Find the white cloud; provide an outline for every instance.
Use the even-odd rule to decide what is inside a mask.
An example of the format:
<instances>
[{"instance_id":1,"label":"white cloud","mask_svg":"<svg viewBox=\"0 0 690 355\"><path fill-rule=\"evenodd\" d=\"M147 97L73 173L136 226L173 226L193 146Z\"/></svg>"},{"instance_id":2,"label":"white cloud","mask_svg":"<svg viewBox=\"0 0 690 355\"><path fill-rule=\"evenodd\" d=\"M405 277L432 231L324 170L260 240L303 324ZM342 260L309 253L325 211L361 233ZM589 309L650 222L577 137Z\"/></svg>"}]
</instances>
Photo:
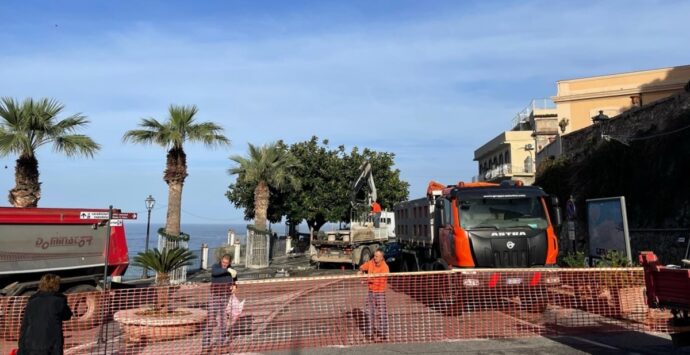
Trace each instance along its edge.
<instances>
[{"instance_id":1,"label":"white cloud","mask_svg":"<svg viewBox=\"0 0 690 355\"><path fill-rule=\"evenodd\" d=\"M66 104L68 110L84 112L93 122L86 132L104 146L96 160L69 160L71 167L78 167L81 181L97 181L104 186L115 186L123 182L131 188L116 194L84 183L72 183L63 158L40 152L45 204L85 203L95 195L111 196L113 203L140 208L140 200L154 190L161 202L168 192L161 179L165 149L121 144L123 131L134 129L142 117L164 118L169 103L199 105L199 119L222 123L233 142L232 148L209 151L198 145L188 145L190 172L183 198L184 208L196 214L241 219L241 212L232 210L222 194L231 180L227 173L229 154L245 154L247 142L260 143L283 139L289 142L308 139L312 135L331 139L331 145L366 146L398 153L398 166L412 183L413 197L421 193L430 178L451 182L470 179L476 169L472 151L508 127L512 116L533 98L553 96L557 79L690 63L690 55L681 50L690 37L683 27L690 5L684 2L618 2L580 3L523 2L482 5L397 21L373 22L364 26L300 24L302 31L282 31L309 17L265 17L245 20L242 24L195 21L168 24L155 21L132 23L100 33L65 38L56 44L27 45L29 49L0 53L3 96L52 96ZM251 25L277 30L274 36L252 34ZM0 189L8 189L12 179L3 179ZM84 189L90 192L85 197L75 198Z\"/></svg>"}]
</instances>

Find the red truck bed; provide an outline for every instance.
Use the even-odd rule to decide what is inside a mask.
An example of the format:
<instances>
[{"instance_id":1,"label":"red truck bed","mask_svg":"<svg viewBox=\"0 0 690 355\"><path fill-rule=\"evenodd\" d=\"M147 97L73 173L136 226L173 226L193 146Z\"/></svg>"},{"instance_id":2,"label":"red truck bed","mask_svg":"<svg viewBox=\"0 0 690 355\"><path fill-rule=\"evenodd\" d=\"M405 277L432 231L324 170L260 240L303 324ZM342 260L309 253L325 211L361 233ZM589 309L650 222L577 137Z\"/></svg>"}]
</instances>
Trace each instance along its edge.
<instances>
[{"instance_id":1,"label":"red truck bed","mask_svg":"<svg viewBox=\"0 0 690 355\"><path fill-rule=\"evenodd\" d=\"M680 269L668 268L660 264L656 256L653 252L646 251L640 253L639 260L644 269L645 277L647 300L649 306L655 308L666 308L690 311L690 269Z\"/></svg>"}]
</instances>

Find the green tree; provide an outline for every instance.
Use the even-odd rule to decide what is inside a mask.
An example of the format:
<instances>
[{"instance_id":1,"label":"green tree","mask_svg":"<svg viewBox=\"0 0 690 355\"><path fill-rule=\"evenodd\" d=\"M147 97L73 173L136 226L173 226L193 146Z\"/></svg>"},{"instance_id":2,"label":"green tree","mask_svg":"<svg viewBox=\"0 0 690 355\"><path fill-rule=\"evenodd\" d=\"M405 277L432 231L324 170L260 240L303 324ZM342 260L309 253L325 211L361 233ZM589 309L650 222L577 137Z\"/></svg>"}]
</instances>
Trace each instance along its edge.
<instances>
[{"instance_id":1,"label":"green tree","mask_svg":"<svg viewBox=\"0 0 690 355\"><path fill-rule=\"evenodd\" d=\"M268 212L269 219L273 222L280 221L284 215L287 221L296 225L305 220L310 228L317 232L327 222L349 221L351 208L350 199L350 186L360 173L357 169L363 160L368 159L374 168L374 177L379 195L384 207L390 209L394 203L407 199L409 184L400 180L399 170L393 169L394 161L394 153L381 153L366 149L361 153L355 148L348 154L344 147L330 148L328 140L319 141L319 137L313 137L309 140L292 144L289 148L290 153L300 162L299 174L302 185L302 189L288 189L281 191L270 190L270 204ZM231 185L226 195L237 208L245 208L245 219L252 219L254 214L253 186L239 179L236 183Z\"/></svg>"},{"instance_id":2,"label":"green tree","mask_svg":"<svg viewBox=\"0 0 690 355\"><path fill-rule=\"evenodd\" d=\"M383 209L391 210L396 203L407 200L409 192L409 183L400 179L400 170L393 168L394 164L395 154L387 152L378 152L364 147L360 154L360 150L356 147L351 150L350 154L343 158L343 177L347 178L348 187L360 174L359 168L363 162L368 161L372 167L372 173L378 196L377 200ZM344 214L340 216L343 221L350 221L350 215L349 210Z\"/></svg>"},{"instance_id":3,"label":"green tree","mask_svg":"<svg viewBox=\"0 0 690 355\"><path fill-rule=\"evenodd\" d=\"M227 145L231 142L223 134L223 128L212 122L196 123L197 105L187 106L169 105L169 116L165 122L160 122L154 118L144 118L139 125L141 129L127 131L123 137L123 141L144 144L156 144L168 150L163 180L168 184L168 205L165 232L167 236L178 237L181 233L180 229L181 215L181 203L183 184L188 175L187 170L186 155L183 148L185 142L199 142L210 148L223 145Z\"/></svg>"},{"instance_id":4,"label":"green tree","mask_svg":"<svg viewBox=\"0 0 690 355\"><path fill-rule=\"evenodd\" d=\"M314 136L308 141L295 143L290 146L290 152L299 160L302 167L299 171L303 181L303 188L299 191L293 191L285 196L285 202L283 212L287 220L296 225L304 220L311 230L318 231L327 221L337 221L347 208L347 185L342 178L342 157L345 153L343 145L333 150L328 146L329 142L326 138L319 143L319 138Z\"/></svg>"},{"instance_id":5,"label":"green tree","mask_svg":"<svg viewBox=\"0 0 690 355\"><path fill-rule=\"evenodd\" d=\"M58 121L57 116L64 110L64 105L55 100L47 98L36 100L29 98L22 102L6 97L0 101L0 116L2 120L0 124L0 155L5 156L13 153L19 155L15 167L15 186L8 194L9 203L16 207L36 207L41 196L38 165L36 154L38 148L47 144L52 144L54 151L62 153L69 157L80 155L92 157L101 147L87 136L73 133L78 129L86 126L89 122L86 117L80 114L75 114Z\"/></svg>"},{"instance_id":6,"label":"green tree","mask_svg":"<svg viewBox=\"0 0 690 355\"><path fill-rule=\"evenodd\" d=\"M229 174L238 176L237 180L253 187L253 202L255 213L255 225L257 229L265 230L270 199L270 188L280 191L288 187L294 190L299 189L300 183L294 173L299 164L297 160L279 143L274 143L259 147L249 144L249 153L247 157L235 155L229 158L239 165L228 169Z\"/></svg>"}]
</instances>

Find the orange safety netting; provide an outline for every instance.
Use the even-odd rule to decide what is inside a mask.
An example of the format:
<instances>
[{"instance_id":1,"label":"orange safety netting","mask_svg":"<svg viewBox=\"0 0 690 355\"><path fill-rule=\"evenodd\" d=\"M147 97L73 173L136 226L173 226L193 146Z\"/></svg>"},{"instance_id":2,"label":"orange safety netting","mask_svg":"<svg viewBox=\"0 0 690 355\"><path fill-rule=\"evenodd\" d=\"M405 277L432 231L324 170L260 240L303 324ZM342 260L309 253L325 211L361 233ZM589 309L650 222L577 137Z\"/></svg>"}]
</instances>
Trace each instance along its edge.
<instances>
[{"instance_id":1,"label":"orange safety netting","mask_svg":"<svg viewBox=\"0 0 690 355\"><path fill-rule=\"evenodd\" d=\"M386 292L379 294L368 294L366 276L342 276L261 280L240 282L236 295L238 301L244 301L241 309L227 309L228 299L214 300L210 295L209 283L152 288L127 289L67 295L76 317L64 324L66 354L139 354L200 353L205 336L215 353L252 352L298 348L366 344L374 342L405 343L484 338L506 338L633 330L665 332L674 331L669 325L670 311L649 309L645 304L643 272L641 268L597 269L493 269L388 274ZM16 347L20 324L27 297L0 297L0 354L6 354ZM209 312L223 315L224 319L209 320ZM162 312L151 310L155 304L165 305Z\"/></svg>"}]
</instances>

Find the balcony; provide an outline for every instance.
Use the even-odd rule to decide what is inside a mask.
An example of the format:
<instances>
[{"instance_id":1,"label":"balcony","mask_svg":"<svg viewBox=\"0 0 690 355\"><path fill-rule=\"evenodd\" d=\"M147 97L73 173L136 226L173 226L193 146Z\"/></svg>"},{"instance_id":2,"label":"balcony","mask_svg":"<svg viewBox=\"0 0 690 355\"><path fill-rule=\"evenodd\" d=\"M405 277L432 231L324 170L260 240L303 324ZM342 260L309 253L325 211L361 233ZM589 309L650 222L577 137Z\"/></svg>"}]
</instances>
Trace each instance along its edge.
<instances>
[{"instance_id":1,"label":"balcony","mask_svg":"<svg viewBox=\"0 0 690 355\"><path fill-rule=\"evenodd\" d=\"M502 164L491 169L483 173L473 177L473 182L489 182L502 180L505 178L510 178L516 175L534 175L534 169L533 164L528 164L524 166L513 166L510 164Z\"/></svg>"},{"instance_id":2,"label":"balcony","mask_svg":"<svg viewBox=\"0 0 690 355\"><path fill-rule=\"evenodd\" d=\"M519 127L523 124L527 124L530 120L530 116L537 111L546 110L553 110L556 108L555 103L550 99L544 98L542 99L533 99L530 104L518 113L512 120L512 128Z\"/></svg>"}]
</instances>

